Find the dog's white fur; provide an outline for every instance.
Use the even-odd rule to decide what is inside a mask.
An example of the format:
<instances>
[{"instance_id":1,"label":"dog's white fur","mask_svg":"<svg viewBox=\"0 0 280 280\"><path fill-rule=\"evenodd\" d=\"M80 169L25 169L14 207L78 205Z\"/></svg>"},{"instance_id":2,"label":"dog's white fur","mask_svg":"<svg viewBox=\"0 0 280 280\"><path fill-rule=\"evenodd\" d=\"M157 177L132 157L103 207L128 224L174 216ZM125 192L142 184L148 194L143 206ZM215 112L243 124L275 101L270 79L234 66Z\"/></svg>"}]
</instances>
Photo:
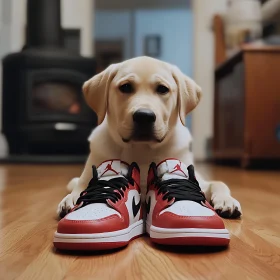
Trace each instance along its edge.
<instances>
[{"instance_id":1,"label":"dog's white fur","mask_svg":"<svg viewBox=\"0 0 280 280\"><path fill-rule=\"evenodd\" d=\"M147 57L138 57L121 63L112 65L85 83L83 87L85 98L90 107L97 113L99 125L92 133L89 138L91 151L80 178L75 178L70 181L67 188L71 192L62 200L58 206L57 212L68 211L74 206L80 194L87 186L92 176L92 165L98 166L102 161L113 159L121 159L126 162L130 163L134 161L138 163L141 171L141 188L144 195L146 191L146 179L149 166L151 162L157 163L167 158L177 158L187 165L193 164L193 156L190 147L193 140L188 129L184 126L186 115L195 108L201 98L201 89L193 80L186 76L176 67L167 63ZM237 212L242 212L239 202L231 196L229 188L222 182L216 181L206 182L198 172L196 176L208 200L213 204L215 210L228 213L228 217L235 216ZM152 110L156 116L156 120L154 128L155 141L141 142L135 141L131 138L133 129L133 121L132 116L135 111L141 108ZM133 85L134 92L130 94L121 93L119 87L127 82ZM156 92L157 85L165 85L169 90L168 94L162 95Z\"/></svg>"}]
</instances>

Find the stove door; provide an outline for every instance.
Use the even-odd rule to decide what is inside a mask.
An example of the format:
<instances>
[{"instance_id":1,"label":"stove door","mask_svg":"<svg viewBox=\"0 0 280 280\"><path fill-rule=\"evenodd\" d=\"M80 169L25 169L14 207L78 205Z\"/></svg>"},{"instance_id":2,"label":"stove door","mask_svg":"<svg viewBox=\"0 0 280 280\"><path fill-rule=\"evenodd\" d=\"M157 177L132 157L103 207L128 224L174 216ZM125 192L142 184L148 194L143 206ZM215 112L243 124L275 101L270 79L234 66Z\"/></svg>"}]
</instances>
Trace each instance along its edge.
<instances>
[{"instance_id":1,"label":"stove door","mask_svg":"<svg viewBox=\"0 0 280 280\"><path fill-rule=\"evenodd\" d=\"M61 69L49 69L43 70L33 70L27 72L27 93L26 104L28 121L37 122L45 121L58 122L91 123L95 124L96 117L93 111L85 103L82 91L82 84L89 78L79 72Z\"/></svg>"}]
</instances>

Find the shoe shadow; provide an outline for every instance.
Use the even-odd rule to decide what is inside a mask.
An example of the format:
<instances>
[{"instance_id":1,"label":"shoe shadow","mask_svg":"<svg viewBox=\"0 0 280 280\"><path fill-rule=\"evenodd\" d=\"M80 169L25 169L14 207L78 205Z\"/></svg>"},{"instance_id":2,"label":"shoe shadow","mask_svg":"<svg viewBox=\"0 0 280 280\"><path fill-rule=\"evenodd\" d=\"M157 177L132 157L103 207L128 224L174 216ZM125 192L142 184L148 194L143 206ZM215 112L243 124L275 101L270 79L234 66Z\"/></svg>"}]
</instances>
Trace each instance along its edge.
<instances>
[{"instance_id":1,"label":"shoe shadow","mask_svg":"<svg viewBox=\"0 0 280 280\"><path fill-rule=\"evenodd\" d=\"M229 250L229 246L211 246L185 245L163 245L154 243L149 240L146 239L147 244L151 247L157 250L164 252L174 253L179 254L191 254L189 255L198 254L212 254L221 252Z\"/></svg>"},{"instance_id":2,"label":"shoe shadow","mask_svg":"<svg viewBox=\"0 0 280 280\"><path fill-rule=\"evenodd\" d=\"M119 252L123 250L125 247L115 249L105 250L94 250L96 251L90 250L66 250L56 249L54 246L52 249L53 254L59 255L78 256L98 256L114 254Z\"/></svg>"}]
</instances>

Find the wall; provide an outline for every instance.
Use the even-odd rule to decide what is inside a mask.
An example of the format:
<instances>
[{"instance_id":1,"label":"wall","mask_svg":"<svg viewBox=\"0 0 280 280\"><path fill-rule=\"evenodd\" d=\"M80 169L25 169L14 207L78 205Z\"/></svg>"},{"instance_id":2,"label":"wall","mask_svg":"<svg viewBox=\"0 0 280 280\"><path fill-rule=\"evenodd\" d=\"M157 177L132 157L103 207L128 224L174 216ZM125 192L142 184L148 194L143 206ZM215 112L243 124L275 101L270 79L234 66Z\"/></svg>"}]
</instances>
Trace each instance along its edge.
<instances>
[{"instance_id":1,"label":"wall","mask_svg":"<svg viewBox=\"0 0 280 280\"><path fill-rule=\"evenodd\" d=\"M0 62L4 56L8 53L10 52L13 47L12 42L14 35L12 32L12 15L14 6L15 3L11 0L0 0ZM0 157L3 157L7 155L8 149L7 143L3 135L0 132ZM0 63L0 130L1 132L2 122L2 63Z\"/></svg>"},{"instance_id":2,"label":"wall","mask_svg":"<svg viewBox=\"0 0 280 280\"><path fill-rule=\"evenodd\" d=\"M188 9L168 9L170 10L163 9L158 10L139 10L135 12L135 56L143 55L143 43L146 35L154 35L152 34L160 35L162 40L162 51L159 59L166 61L173 64L176 64L185 74L192 75L192 61L193 51L192 47L193 25L192 12Z\"/></svg>"},{"instance_id":3,"label":"wall","mask_svg":"<svg viewBox=\"0 0 280 280\"><path fill-rule=\"evenodd\" d=\"M80 28L81 32L81 48L80 53L84 56L92 56L94 52L93 45L93 40L92 36L94 36L92 23L94 20L93 15L94 17L94 0L62 0L61 4L62 14L62 27L67 28Z\"/></svg>"},{"instance_id":4,"label":"wall","mask_svg":"<svg viewBox=\"0 0 280 280\"><path fill-rule=\"evenodd\" d=\"M193 46L192 42L193 34L193 22L192 11L189 9L161 9L159 10L139 10L135 12L135 39L134 43L135 49L135 56L143 55L143 44L145 36L156 34L161 36L162 43L161 54L158 58L162 60L178 66L182 71L184 73L190 76L193 76ZM192 115L187 115L186 124L191 130Z\"/></svg>"},{"instance_id":5,"label":"wall","mask_svg":"<svg viewBox=\"0 0 280 280\"><path fill-rule=\"evenodd\" d=\"M194 26L194 80L202 87L203 97L198 107L194 110L192 126L193 130L192 132L195 139L193 149L196 160L204 160L208 158L210 152L207 148L207 141L213 137L214 105L214 40L212 28L212 20L215 13L225 13L227 0L217 0L213 1L197 0L193 0Z\"/></svg>"},{"instance_id":6,"label":"wall","mask_svg":"<svg viewBox=\"0 0 280 280\"><path fill-rule=\"evenodd\" d=\"M151 34L159 34L162 38L162 55L158 58L177 64L186 73L190 75L192 74L192 44L190 44L193 35L192 14L190 10L186 9L174 9L170 10L162 9L156 10L154 9L150 10L145 9L141 10L129 11L131 10L116 11L100 10L96 11L94 26L95 26L95 39L123 39L125 43L124 55L125 59L135 56L143 55L143 41L145 36ZM134 47L131 51L131 40L134 40ZM132 27L132 21L135 28L134 32L131 31ZM132 33L134 38L130 38Z\"/></svg>"},{"instance_id":7,"label":"wall","mask_svg":"<svg viewBox=\"0 0 280 280\"><path fill-rule=\"evenodd\" d=\"M127 10L119 11L102 10L98 10L95 14L94 29L94 39L99 40L107 40L105 39L116 40L121 39L124 43L124 50L123 55L125 60L132 57L132 53L130 41L131 33L131 15L132 17L131 11Z\"/></svg>"},{"instance_id":8,"label":"wall","mask_svg":"<svg viewBox=\"0 0 280 280\"><path fill-rule=\"evenodd\" d=\"M93 52L93 48L92 35L93 34L92 27L93 18L94 10L94 0L82 0L78 1L74 0L61 0L61 19L62 27L67 28L77 28L81 29L81 54L85 56L91 56ZM10 22L11 27L10 31L11 41L11 47L10 51L13 52L19 51L25 43L24 31L26 24L26 4L27 0L0 0L3 1L9 1L11 6L11 24Z\"/></svg>"},{"instance_id":9,"label":"wall","mask_svg":"<svg viewBox=\"0 0 280 280\"><path fill-rule=\"evenodd\" d=\"M125 44L124 55L124 59L144 55L144 39L146 35L161 35L162 47L160 59L176 65L186 74L192 76L193 56L193 46L192 42L193 34L193 18L191 10L186 8L182 9L141 9L125 10L121 11L117 10L97 10L95 20L95 39L123 39ZM191 116L188 116L186 125L191 126Z\"/></svg>"}]
</instances>

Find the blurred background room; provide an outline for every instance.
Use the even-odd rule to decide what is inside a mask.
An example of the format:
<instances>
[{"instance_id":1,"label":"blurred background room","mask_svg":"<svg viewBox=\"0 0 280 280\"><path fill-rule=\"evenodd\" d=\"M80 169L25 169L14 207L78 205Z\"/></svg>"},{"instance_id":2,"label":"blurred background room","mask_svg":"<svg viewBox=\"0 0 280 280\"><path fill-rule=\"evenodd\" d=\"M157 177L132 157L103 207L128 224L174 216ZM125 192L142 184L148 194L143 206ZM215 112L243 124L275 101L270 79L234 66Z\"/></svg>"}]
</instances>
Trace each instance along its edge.
<instances>
[{"instance_id":1,"label":"blurred background room","mask_svg":"<svg viewBox=\"0 0 280 280\"><path fill-rule=\"evenodd\" d=\"M0 154L2 161L15 162L83 162L88 151L87 144L87 137L96 124L96 117L84 103L81 91L81 84L88 78L106 68L109 64L142 55L148 55L177 65L186 74L192 77L203 89L203 98L197 109L187 117L187 125L192 132L195 139L193 149L196 160L237 160L243 167L248 166L255 160L274 162L280 157L280 110L278 68L280 64L280 1L237 0L233 1L221 0L209 1L173 0L132 1L88 0L77 1L71 0L52 1L36 0L0 0L0 7L1 104L1 127Z\"/></svg>"},{"instance_id":2,"label":"blurred background room","mask_svg":"<svg viewBox=\"0 0 280 280\"><path fill-rule=\"evenodd\" d=\"M280 0L0 0L0 272L0 279L204 279L279 279L280 271L279 259L280 251L279 198L280 164ZM243 214L240 220L223 220L231 235L231 244L228 250L183 249L167 250L154 246L147 236L136 239L125 249L107 254L61 254L52 247L53 235L57 228L56 206L68 193L66 186L71 178L80 176L89 151L88 137L97 124L96 114L85 104L81 87L85 81L111 64L142 55L150 56L176 65L202 88L203 96L198 106L185 120L193 136L192 148L196 162L196 167L207 180L220 180L229 186L232 196L240 202Z\"/></svg>"}]
</instances>

